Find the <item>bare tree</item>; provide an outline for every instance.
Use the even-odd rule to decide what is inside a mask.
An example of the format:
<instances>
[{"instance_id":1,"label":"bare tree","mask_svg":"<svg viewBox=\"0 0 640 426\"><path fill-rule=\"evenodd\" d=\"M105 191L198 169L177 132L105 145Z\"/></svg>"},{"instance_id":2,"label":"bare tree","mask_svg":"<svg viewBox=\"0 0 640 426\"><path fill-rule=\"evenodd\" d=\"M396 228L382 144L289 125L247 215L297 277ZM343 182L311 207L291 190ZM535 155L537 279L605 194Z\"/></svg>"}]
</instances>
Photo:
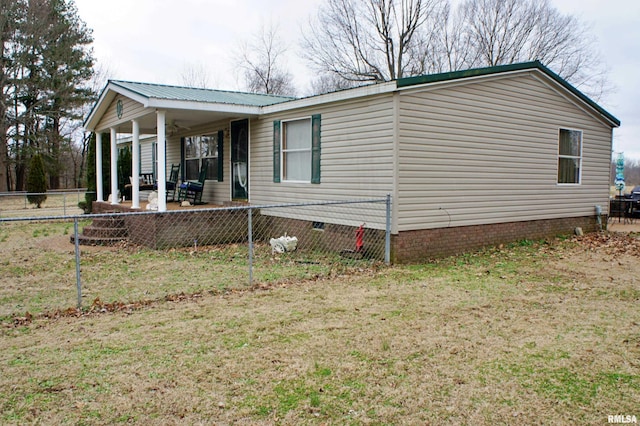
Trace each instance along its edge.
<instances>
[{"instance_id":1,"label":"bare tree","mask_svg":"<svg viewBox=\"0 0 640 426\"><path fill-rule=\"evenodd\" d=\"M20 10L25 4L21 1L12 1L0 0L0 119L0 192L6 192L11 188L10 181L11 176L10 169L11 164L8 146L9 140L8 133L13 124L13 121L10 116L12 92L15 86L11 82L13 76L15 65L14 55L15 51L14 44L16 28L19 22Z\"/></svg>"},{"instance_id":2,"label":"bare tree","mask_svg":"<svg viewBox=\"0 0 640 426\"><path fill-rule=\"evenodd\" d=\"M311 82L309 95L314 95L352 88L357 86L358 82L346 80L334 73L321 73L315 78Z\"/></svg>"},{"instance_id":3,"label":"bare tree","mask_svg":"<svg viewBox=\"0 0 640 426\"><path fill-rule=\"evenodd\" d=\"M311 23L302 43L304 55L319 72L337 76L346 81L378 82L427 73L453 71L484 66L492 66L538 60L597 101L609 88L606 78L606 70L596 48L596 40L587 25L574 16L561 14L548 0L465 0L454 9L447 0L326 0Z\"/></svg>"},{"instance_id":4,"label":"bare tree","mask_svg":"<svg viewBox=\"0 0 640 426\"><path fill-rule=\"evenodd\" d=\"M261 30L252 37L251 41L243 43L240 47L236 60L238 67L242 70L245 87L249 92L293 96L296 92L292 76L283 66L287 48L278 35L278 27L270 23L269 26L262 26Z\"/></svg>"},{"instance_id":5,"label":"bare tree","mask_svg":"<svg viewBox=\"0 0 640 426\"><path fill-rule=\"evenodd\" d=\"M603 92L607 87L604 66L595 47L597 41L589 26L582 22L575 16L562 14L550 4L549 0L468 0L460 5L460 10L464 24L458 35L470 41L471 58L478 58L472 65L492 66L526 61L539 60L563 78L596 99L600 98Z\"/></svg>"},{"instance_id":6,"label":"bare tree","mask_svg":"<svg viewBox=\"0 0 640 426\"><path fill-rule=\"evenodd\" d=\"M91 132L85 132L82 121L70 120L64 126L67 136L73 143L68 152L66 160L68 164L67 170L72 170L74 181L74 187L78 188L83 186L87 183L85 177L86 173L89 145L91 137ZM94 66L94 72L90 80L87 81L87 87L93 95L93 102L97 101L99 96L109 80L115 74L110 66L97 62ZM80 110L79 115L86 118L93 107L93 103L87 103L82 106Z\"/></svg>"},{"instance_id":7,"label":"bare tree","mask_svg":"<svg viewBox=\"0 0 640 426\"><path fill-rule=\"evenodd\" d=\"M203 62L197 63L185 64L181 76L182 84L185 86L190 87L206 89L211 87L210 76L207 67Z\"/></svg>"},{"instance_id":8,"label":"bare tree","mask_svg":"<svg viewBox=\"0 0 640 426\"><path fill-rule=\"evenodd\" d=\"M430 42L431 34L425 30L431 27L445 4L445 0L327 0L326 6L319 10L316 20L310 22L309 30L304 36L302 45L305 57L319 70L336 74L348 81L372 82L387 81L423 72L427 50L422 45Z\"/></svg>"},{"instance_id":9,"label":"bare tree","mask_svg":"<svg viewBox=\"0 0 640 426\"><path fill-rule=\"evenodd\" d=\"M479 64L479 50L473 48L473 41L468 32L464 30L465 25L464 16L460 9L451 10L451 6L448 2L442 9L434 21L434 25L431 29L429 41L421 41L420 46L425 49L423 70L428 73L438 73L475 67Z\"/></svg>"}]
</instances>

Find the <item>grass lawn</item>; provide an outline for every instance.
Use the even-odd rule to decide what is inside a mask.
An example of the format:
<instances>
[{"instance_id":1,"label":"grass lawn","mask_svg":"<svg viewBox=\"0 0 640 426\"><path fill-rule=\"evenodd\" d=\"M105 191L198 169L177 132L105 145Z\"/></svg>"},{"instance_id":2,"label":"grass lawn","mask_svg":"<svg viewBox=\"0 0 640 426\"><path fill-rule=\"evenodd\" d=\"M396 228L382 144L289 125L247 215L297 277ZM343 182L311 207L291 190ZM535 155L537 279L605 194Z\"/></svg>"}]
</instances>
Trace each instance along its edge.
<instances>
[{"instance_id":1,"label":"grass lawn","mask_svg":"<svg viewBox=\"0 0 640 426\"><path fill-rule=\"evenodd\" d=\"M46 200L42 203L41 208L37 208L35 204L31 204L25 194L15 194L7 193L0 196L0 217L35 217L50 216L73 215L78 215L84 212L78 207L78 203L84 200L85 193L81 192L53 192L49 191L46 195Z\"/></svg>"},{"instance_id":2,"label":"grass lawn","mask_svg":"<svg viewBox=\"0 0 640 426\"><path fill-rule=\"evenodd\" d=\"M25 325L5 321L0 332L0 424L89 424L137 423L142 424L478 424L606 424L609 415L640 415L640 241L633 236L603 235L546 243L525 241L517 245L449 258L435 263L363 271L352 275L288 281L263 287L235 288L216 293L206 292L176 301L157 301L134 310L49 319L37 317Z\"/></svg>"}]
</instances>

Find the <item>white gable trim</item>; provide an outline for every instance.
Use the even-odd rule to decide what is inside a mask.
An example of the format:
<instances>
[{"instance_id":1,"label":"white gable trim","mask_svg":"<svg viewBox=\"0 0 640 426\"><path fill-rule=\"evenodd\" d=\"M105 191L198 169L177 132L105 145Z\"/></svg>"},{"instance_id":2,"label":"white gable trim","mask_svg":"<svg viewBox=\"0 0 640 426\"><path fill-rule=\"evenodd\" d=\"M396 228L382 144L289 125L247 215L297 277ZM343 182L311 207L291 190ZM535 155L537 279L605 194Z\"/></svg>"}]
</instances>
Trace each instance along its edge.
<instances>
[{"instance_id":1,"label":"white gable trim","mask_svg":"<svg viewBox=\"0 0 640 426\"><path fill-rule=\"evenodd\" d=\"M278 113L300 108L316 106L322 105L334 102L344 101L369 96L394 92L397 88L396 80L389 82L376 84L350 89L299 99L262 107L261 114L267 114Z\"/></svg>"}]
</instances>

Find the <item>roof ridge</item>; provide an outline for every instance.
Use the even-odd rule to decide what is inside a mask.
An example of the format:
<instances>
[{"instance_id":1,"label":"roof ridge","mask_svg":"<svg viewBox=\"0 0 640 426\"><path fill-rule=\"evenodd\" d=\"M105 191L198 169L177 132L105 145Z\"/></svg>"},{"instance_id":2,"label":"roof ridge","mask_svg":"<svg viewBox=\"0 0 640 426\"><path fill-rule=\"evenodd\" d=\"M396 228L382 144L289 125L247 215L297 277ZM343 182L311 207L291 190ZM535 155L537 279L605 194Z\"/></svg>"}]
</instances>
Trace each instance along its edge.
<instances>
[{"instance_id":1,"label":"roof ridge","mask_svg":"<svg viewBox=\"0 0 640 426\"><path fill-rule=\"evenodd\" d=\"M400 78L396 80L397 87L400 88L424 84L434 83L457 80L474 77L480 77L518 71L533 70L537 69L543 73L594 109L617 127L620 126L620 121L615 117L578 89L547 67L539 60L532 61L476 68L432 74Z\"/></svg>"},{"instance_id":2,"label":"roof ridge","mask_svg":"<svg viewBox=\"0 0 640 426\"><path fill-rule=\"evenodd\" d=\"M295 97L273 94L256 93L250 92L229 90L223 89L218 89L204 88L184 86L172 84L151 83L145 82L136 81L118 80L110 80L107 82L116 84L120 83L140 85L160 87L168 88L183 89L198 91L214 92L223 93L234 94L249 95L267 97L274 97L286 99L296 99Z\"/></svg>"}]
</instances>

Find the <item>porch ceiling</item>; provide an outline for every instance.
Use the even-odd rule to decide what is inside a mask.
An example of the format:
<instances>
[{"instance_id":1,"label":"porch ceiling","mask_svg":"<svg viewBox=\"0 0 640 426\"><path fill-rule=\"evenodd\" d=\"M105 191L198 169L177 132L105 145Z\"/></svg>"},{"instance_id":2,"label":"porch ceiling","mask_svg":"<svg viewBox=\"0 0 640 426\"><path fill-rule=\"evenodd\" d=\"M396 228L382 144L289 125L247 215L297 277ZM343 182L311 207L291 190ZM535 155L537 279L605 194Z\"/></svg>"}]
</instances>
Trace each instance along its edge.
<instances>
[{"instance_id":1,"label":"porch ceiling","mask_svg":"<svg viewBox=\"0 0 640 426\"><path fill-rule=\"evenodd\" d=\"M227 119L230 120L248 117L252 115L231 115L225 112L198 111L188 110L165 110L166 114L166 128L167 135L178 133L188 133L189 130L197 128L213 121L223 120ZM140 134L157 134L157 116L155 108L148 108L143 115L137 118L140 126ZM117 125L116 129L118 133L132 133L132 120L127 120Z\"/></svg>"},{"instance_id":2,"label":"porch ceiling","mask_svg":"<svg viewBox=\"0 0 640 426\"><path fill-rule=\"evenodd\" d=\"M138 120L141 133L157 133L157 111L164 111L166 120L167 134L184 133L193 128L218 120L248 118L259 115L263 106L290 101L294 98L279 96L182 87L121 81L109 81L84 123L86 130L102 132L114 127L118 133L132 133L132 120ZM128 111L134 114L122 116L122 108L116 120L116 109L113 103L118 96L131 100L137 107Z\"/></svg>"}]
</instances>

